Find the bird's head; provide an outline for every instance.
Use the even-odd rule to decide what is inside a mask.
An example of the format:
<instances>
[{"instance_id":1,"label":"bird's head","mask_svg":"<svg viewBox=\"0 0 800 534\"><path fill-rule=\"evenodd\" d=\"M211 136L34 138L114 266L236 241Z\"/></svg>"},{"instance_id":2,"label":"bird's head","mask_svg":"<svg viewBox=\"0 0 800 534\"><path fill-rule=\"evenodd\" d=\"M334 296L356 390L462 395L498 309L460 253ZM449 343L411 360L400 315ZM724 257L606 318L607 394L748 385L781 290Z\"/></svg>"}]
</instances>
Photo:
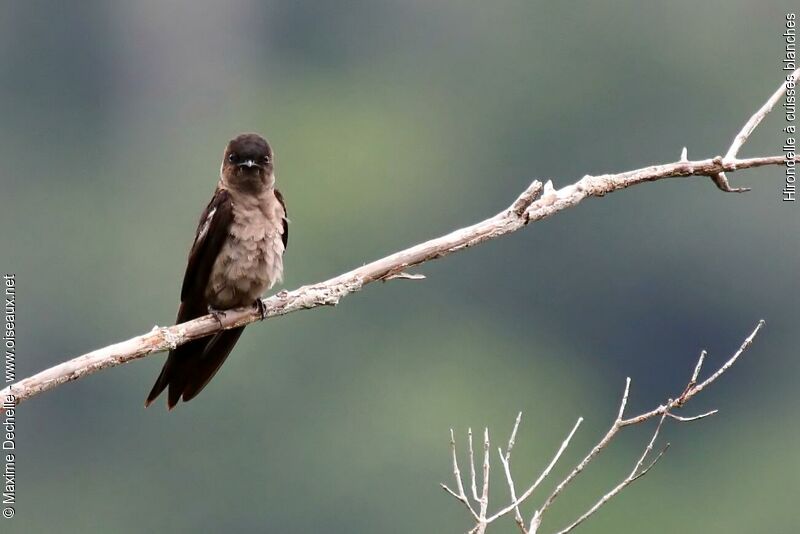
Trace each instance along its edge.
<instances>
[{"instance_id":1,"label":"bird's head","mask_svg":"<svg viewBox=\"0 0 800 534\"><path fill-rule=\"evenodd\" d=\"M274 186L273 152L268 142L258 134L246 133L236 137L229 142L225 150L221 170L222 181L228 186L244 191L256 193Z\"/></svg>"}]
</instances>

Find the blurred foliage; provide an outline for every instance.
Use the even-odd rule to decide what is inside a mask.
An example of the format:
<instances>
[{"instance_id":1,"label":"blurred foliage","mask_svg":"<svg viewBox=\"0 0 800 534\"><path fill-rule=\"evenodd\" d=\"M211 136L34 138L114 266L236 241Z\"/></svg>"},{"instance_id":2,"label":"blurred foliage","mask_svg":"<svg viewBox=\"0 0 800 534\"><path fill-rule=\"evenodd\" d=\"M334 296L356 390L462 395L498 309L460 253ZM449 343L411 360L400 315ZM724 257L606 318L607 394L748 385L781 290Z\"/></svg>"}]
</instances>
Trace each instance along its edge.
<instances>
[{"instance_id":1,"label":"blurred foliage","mask_svg":"<svg viewBox=\"0 0 800 534\"><path fill-rule=\"evenodd\" d=\"M288 200L292 237L286 259L286 288L309 283L492 214L506 206L535 176L566 184L581 176L675 160L685 145L693 157L715 156L779 83L784 15L796 2L711 1L554 3L522 1L150 2L4 2L0 19L0 208L2 269L18 273L19 377L172 320L193 227L213 188L224 142L240 131L261 131L276 147L279 185ZM626 375L633 378L631 414L679 392L701 348L710 349L709 369L733 351L761 317L768 323L750 354L689 410L722 409L719 416L695 426L669 424L665 435L674 445L658 467L587 523L584 532L791 532L797 529L797 424L797 320L800 211L780 201L780 168L732 174L733 183L753 186L749 195L723 195L706 179L662 181L592 201L508 237L422 267L428 280L371 287L330 309L299 313L249 329L234 354L204 394L173 412L141 406L164 356L98 374L32 400L19 409L18 518L2 522L2 532L459 532L467 526L464 510L437 487L450 479L447 430L488 425L498 443L506 438L518 409L525 414L515 457L520 485L540 470L580 414L587 419L553 482L598 438L612 419ZM559 528L625 475L645 440L647 429L627 435L558 501L546 527ZM781 116L770 116L745 148L744 155L779 154ZM499 477L491 497L498 506L507 500ZM495 531L513 532L510 519Z\"/></svg>"}]
</instances>

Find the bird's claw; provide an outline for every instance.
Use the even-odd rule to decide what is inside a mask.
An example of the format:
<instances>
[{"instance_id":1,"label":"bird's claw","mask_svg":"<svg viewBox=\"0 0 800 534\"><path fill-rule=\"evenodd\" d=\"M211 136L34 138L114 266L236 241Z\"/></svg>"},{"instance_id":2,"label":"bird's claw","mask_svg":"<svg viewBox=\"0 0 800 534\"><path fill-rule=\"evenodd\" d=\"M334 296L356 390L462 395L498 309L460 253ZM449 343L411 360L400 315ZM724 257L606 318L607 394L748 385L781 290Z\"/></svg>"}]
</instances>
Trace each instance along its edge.
<instances>
[{"instance_id":1,"label":"bird's claw","mask_svg":"<svg viewBox=\"0 0 800 534\"><path fill-rule=\"evenodd\" d=\"M262 299L259 298L255 300L254 305L256 309L259 313L261 320L262 320L266 319L267 315L267 308L265 304Z\"/></svg>"},{"instance_id":2,"label":"bird's claw","mask_svg":"<svg viewBox=\"0 0 800 534\"><path fill-rule=\"evenodd\" d=\"M216 320L220 327L224 327L222 320L225 316L225 311L221 310L214 309L209 305L207 308L208 313L212 315L215 320Z\"/></svg>"}]
</instances>

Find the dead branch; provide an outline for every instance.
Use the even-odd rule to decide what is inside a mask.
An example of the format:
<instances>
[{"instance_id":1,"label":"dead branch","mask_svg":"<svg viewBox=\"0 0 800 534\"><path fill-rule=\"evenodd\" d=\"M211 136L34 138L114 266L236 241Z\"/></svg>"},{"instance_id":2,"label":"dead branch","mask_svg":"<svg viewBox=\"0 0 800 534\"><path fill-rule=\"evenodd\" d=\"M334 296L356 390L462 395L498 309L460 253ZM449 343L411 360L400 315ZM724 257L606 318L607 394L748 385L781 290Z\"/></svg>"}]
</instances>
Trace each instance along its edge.
<instances>
[{"instance_id":1,"label":"dead branch","mask_svg":"<svg viewBox=\"0 0 800 534\"><path fill-rule=\"evenodd\" d=\"M764 116L771 108L786 85L785 83L749 121L735 139L725 158L718 156L708 159L688 161L685 148L678 161L615 174L585 176L576 182L556 190L550 182L533 181L509 207L491 218L395 253L325 281L288 291L263 299L265 318L272 318L300 310L335 305L345 296L359 291L366 285L379 280L419 278L407 273L409 268L453 253L516 231L530 223L544 219L578 204L589 197L598 197L639 184L666 179L702 176L711 178L722 191L741 192L746 189L731 189L723 173L752 168L787 164L784 156L773 156L738 159L734 156ZM150 332L90 352L49 368L0 390L0 397L9 403L18 404L36 395L107 368L118 366L149 355L171 349L195 339L213 334L221 330L249 324L262 319L261 312L254 307L227 310L222 321L209 315L169 327L154 327ZM800 73L799 68L792 75L796 81Z\"/></svg>"},{"instance_id":2,"label":"dead branch","mask_svg":"<svg viewBox=\"0 0 800 534\"><path fill-rule=\"evenodd\" d=\"M539 508L535 510L529 522L525 523L520 508L549 474L562 455L583 420L579 419L552 459L529 489L517 498L510 465L511 451L514 445L522 413L517 416L505 453L498 447L498 453L503 467L511 498L511 503L488 517L484 510L488 505L488 476L484 477L484 490L480 500L475 493L472 498L481 505L481 514L476 514L461 484L453 430L450 431L453 468L459 490L458 494L442 483L442 488L462 502L470 509L475 524L469 533L483 534L489 525L513 511L516 524L523 534L536 534L540 528L544 515L569 484L607 447L623 428L656 419L658 423L648 443L629 474L586 511L557 534L566 534L581 524L621 491L646 474L658 461L669 447L668 443L646 464L653 451L662 426L668 417L680 422L695 421L715 414L717 410L695 416L685 417L672 414L672 410L681 408L698 393L721 377L752 344L754 339L765 323L762 319L732 356L705 380L698 384L697 381L707 354L703 350L682 394L668 400L652 410L629 418L623 417L630 392L631 379L627 378L619 409L612 425L603 437L590 451L550 493ZM471 453L469 459L474 482L474 459ZM484 473L488 475L489 468L486 458L484 464ZM488 448L488 429L484 430L486 448ZM468 435L471 450L471 430Z\"/></svg>"}]
</instances>

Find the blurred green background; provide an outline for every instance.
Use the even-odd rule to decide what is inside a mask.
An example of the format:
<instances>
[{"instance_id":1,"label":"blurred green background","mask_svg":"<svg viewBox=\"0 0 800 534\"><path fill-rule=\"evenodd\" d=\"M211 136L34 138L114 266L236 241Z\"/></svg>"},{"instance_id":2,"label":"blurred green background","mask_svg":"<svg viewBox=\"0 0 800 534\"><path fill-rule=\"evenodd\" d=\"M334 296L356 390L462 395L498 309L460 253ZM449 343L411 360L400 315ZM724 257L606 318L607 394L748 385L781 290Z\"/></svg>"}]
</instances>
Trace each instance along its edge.
<instances>
[{"instance_id":1,"label":"blurred green background","mask_svg":"<svg viewBox=\"0 0 800 534\"><path fill-rule=\"evenodd\" d=\"M308 284L498 212L536 177L566 185L586 174L620 171L677 159L684 145L696 159L724 153L738 129L780 84L784 16L795 1L621 2L287 1L153 2L3 2L0 18L1 270L18 273L18 378L173 320L187 253L199 214L213 191L225 142L240 131L261 131L276 148L278 184L286 196L292 223L285 288ZM217 378L198 398L168 414L161 403L145 411L142 403L164 360L163 354L88 377L33 399L18 410L17 518L0 522L2 532L463 532L469 525L464 509L437 486L451 480L447 430L488 425L497 445L506 440L517 411L525 412L513 465L520 486L533 480L581 414L587 420L547 485L548 491L603 433L613 418L626 375L633 377L630 414L680 393L701 349L709 349L708 372L727 358L762 317L768 322L749 354L686 410L687 415L718 407L721 414L697 425L669 423L663 437L674 444L660 465L583 526L582 532L797 533L798 463L797 329L800 210L780 201L781 167L731 174L734 184L754 187L749 195L721 194L707 178L662 181L590 201L512 235L419 268L428 280L371 286L332 309L301 312L250 328ZM649 429L631 429L558 500L542 529L548 532L562 527L625 476L648 438ZM742 156L780 154L782 118L777 112L754 135ZM492 510L509 501L499 476L492 483ZM489 532L515 532L510 517Z\"/></svg>"}]
</instances>

